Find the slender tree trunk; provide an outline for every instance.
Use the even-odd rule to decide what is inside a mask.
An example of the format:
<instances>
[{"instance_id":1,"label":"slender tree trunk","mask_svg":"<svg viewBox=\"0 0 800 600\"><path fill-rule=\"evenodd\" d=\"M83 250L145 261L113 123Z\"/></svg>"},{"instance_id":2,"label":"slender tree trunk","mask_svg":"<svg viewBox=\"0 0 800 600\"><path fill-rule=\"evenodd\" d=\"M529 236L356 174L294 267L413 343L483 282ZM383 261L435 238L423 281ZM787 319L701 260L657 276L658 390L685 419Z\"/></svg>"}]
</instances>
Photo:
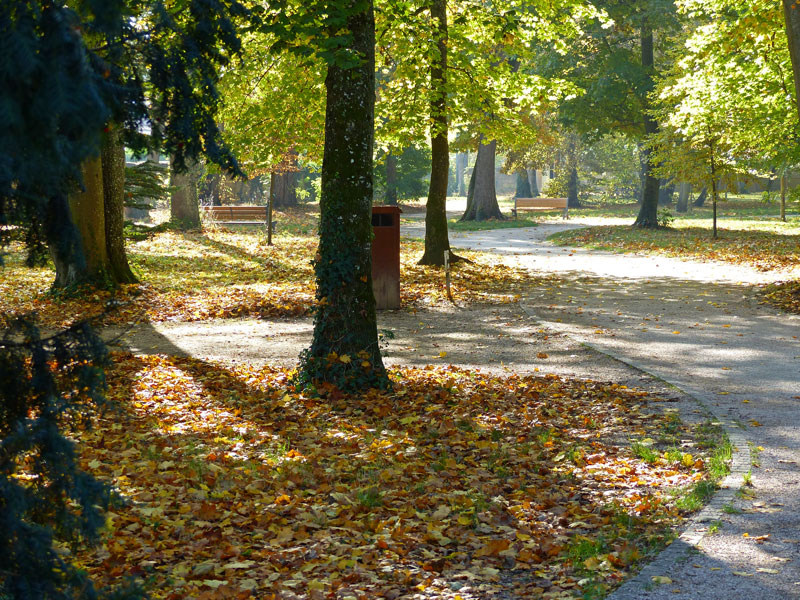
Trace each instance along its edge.
<instances>
[{"instance_id":1,"label":"slender tree trunk","mask_svg":"<svg viewBox=\"0 0 800 600\"><path fill-rule=\"evenodd\" d=\"M654 168L650 149L646 147L642 149L642 161L645 167L644 172L645 177L640 210L634 226L642 228L658 228L657 216L659 181L653 174ZM640 39L641 39L641 57L642 65L650 79L647 92L652 86L652 71L654 67L653 40L653 32L649 23L645 17L642 23ZM648 114L649 104L646 95L643 100L644 129L647 137L658 132L658 123Z\"/></svg>"},{"instance_id":2,"label":"slender tree trunk","mask_svg":"<svg viewBox=\"0 0 800 600\"><path fill-rule=\"evenodd\" d=\"M56 269L55 288L66 288L84 284L95 285L107 282L108 275L108 257L106 247L103 178L102 160L99 155L86 160L81 167L84 189L75 192L69 196L69 212L71 221L77 229L81 252L69 251L65 253L53 252Z\"/></svg>"},{"instance_id":3,"label":"slender tree trunk","mask_svg":"<svg viewBox=\"0 0 800 600\"><path fill-rule=\"evenodd\" d=\"M567 200L569 208L581 208L581 204L578 195L579 180L578 173L578 142L575 135L570 135L567 151L568 189Z\"/></svg>"},{"instance_id":4,"label":"slender tree trunk","mask_svg":"<svg viewBox=\"0 0 800 600\"><path fill-rule=\"evenodd\" d=\"M520 198L529 198L533 197L527 170L521 167L516 170L516 184L515 197Z\"/></svg>"},{"instance_id":5,"label":"slender tree trunk","mask_svg":"<svg viewBox=\"0 0 800 600\"><path fill-rule=\"evenodd\" d=\"M397 187L397 157L390 149L386 157L386 186L384 202L385 204L394 206L398 204Z\"/></svg>"},{"instance_id":6,"label":"slender tree trunk","mask_svg":"<svg viewBox=\"0 0 800 600\"><path fill-rule=\"evenodd\" d=\"M456 167L457 189L457 193L459 197L464 197L466 193L465 178L465 170L468 165L468 153L460 152L456 154Z\"/></svg>"},{"instance_id":7,"label":"slender tree trunk","mask_svg":"<svg viewBox=\"0 0 800 600\"><path fill-rule=\"evenodd\" d=\"M786 177L786 169L785 166L781 174L780 183L780 217L781 221L786 222L786 190L787 186Z\"/></svg>"},{"instance_id":8,"label":"slender tree trunk","mask_svg":"<svg viewBox=\"0 0 800 600\"><path fill-rule=\"evenodd\" d=\"M532 169L528 169L527 171L530 184L531 197L539 197L540 193L538 182L538 170Z\"/></svg>"},{"instance_id":9,"label":"slender tree trunk","mask_svg":"<svg viewBox=\"0 0 800 600\"><path fill-rule=\"evenodd\" d=\"M138 281L129 266L125 249L124 228L124 194L125 172L125 152L120 128L110 124L108 131L103 136L101 153L104 205L105 240L108 263L108 274L114 284L134 283Z\"/></svg>"},{"instance_id":10,"label":"slender tree trunk","mask_svg":"<svg viewBox=\"0 0 800 600\"><path fill-rule=\"evenodd\" d=\"M673 199L675 188L674 178L670 178L663 181L659 191L659 201L658 199L659 206L671 206L673 202Z\"/></svg>"},{"instance_id":11,"label":"slender tree trunk","mask_svg":"<svg viewBox=\"0 0 800 600\"><path fill-rule=\"evenodd\" d=\"M677 213L684 213L688 212L689 202L689 198L691 191L691 184L685 182L681 182L679 188L679 194L676 209Z\"/></svg>"},{"instance_id":12,"label":"slender tree trunk","mask_svg":"<svg viewBox=\"0 0 800 600\"><path fill-rule=\"evenodd\" d=\"M460 221L483 221L491 219L504 220L497 201L495 181L495 161L496 141L494 140L485 145L481 139L472 176L474 183L471 203L468 199L468 207Z\"/></svg>"},{"instance_id":13,"label":"slender tree trunk","mask_svg":"<svg viewBox=\"0 0 800 600\"><path fill-rule=\"evenodd\" d=\"M447 112L447 54L448 38L446 4L446 0L432 0L430 11L433 23L437 50L432 58L431 73L431 113L432 133L431 152L432 150L431 173L426 209L425 251L418 264L444 266L444 252L450 250L446 212L446 205L449 169L448 121ZM458 259L455 255L451 255L451 263Z\"/></svg>"},{"instance_id":14,"label":"slender tree trunk","mask_svg":"<svg viewBox=\"0 0 800 600\"><path fill-rule=\"evenodd\" d=\"M187 170L180 173L176 172L173 159L170 157L170 185L172 189L170 199L170 220L178 229L184 230L197 229L201 226L198 193L198 185L200 166L196 164L187 165Z\"/></svg>"},{"instance_id":15,"label":"slender tree trunk","mask_svg":"<svg viewBox=\"0 0 800 600\"><path fill-rule=\"evenodd\" d=\"M375 38L373 4L366 0L361 11L348 15L346 26L352 38L349 49L359 54L360 62L347 68L335 63L329 65L325 83L327 90L319 233L320 239L315 265L317 291L312 345L301 356L300 379L318 386L323 383L348 391L390 386L378 345L375 298L372 291L371 260L372 227L371 222L375 84L374 61Z\"/></svg>"},{"instance_id":16,"label":"slender tree trunk","mask_svg":"<svg viewBox=\"0 0 800 600\"><path fill-rule=\"evenodd\" d=\"M712 238L716 240L718 236L717 225L717 210L718 194L717 185L716 166L714 158L714 148L713 143L709 143L710 167L711 180L712 202L713 233Z\"/></svg>"},{"instance_id":17,"label":"slender tree trunk","mask_svg":"<svg viewBox=\"0 0 800 600\"><path fill-rule=\"evenodd\" d=\"M794 77L795 93L795 107L800 117L800 5L794 0L782 0L783 5L786 31Z\"/></svg>"}]
</instances>

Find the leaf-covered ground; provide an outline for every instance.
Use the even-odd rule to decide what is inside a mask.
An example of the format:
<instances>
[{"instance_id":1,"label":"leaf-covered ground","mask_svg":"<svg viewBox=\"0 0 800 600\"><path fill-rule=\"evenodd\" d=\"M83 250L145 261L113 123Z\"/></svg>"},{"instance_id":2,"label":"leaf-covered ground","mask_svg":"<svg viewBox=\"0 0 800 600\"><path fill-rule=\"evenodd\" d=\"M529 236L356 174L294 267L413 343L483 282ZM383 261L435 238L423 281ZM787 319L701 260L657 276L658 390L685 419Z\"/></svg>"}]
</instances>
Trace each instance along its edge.
<instances>
[{"instance_id":1,"label":"leaf-covered ground","mask_svg":"<svg viewBox=\"0 0 800 600\"><path fill-rule=\"evenodd\" d=\"M101 313L112 299L118 308L106 320L111 323L128 323L142 319L153 321L199 321L217 318L298 316L309 313L314 297L312 260L318 243L309 225L277 237L274 246L267 246L265 234L258 230L209 229L203 232L162 231L128 245L129 259L142 284L124 286L116 292L93 290L71 297L57 297L49 292L55 274L51 267L32 269L24 268L22 248L13 245L0 281L0 322L18 314L37 311L43 324L54 327ZM514 302L525 288L541 280L522 270L500 265L488 254L463 252L473 262L454 265L452 285L456 299L463 302ZM401 247L401 300L404 306L446 302L442 269L418 266L416 262L424 251L420 241L403 240Z\"/></svg>"},{"instance_id":2,"label":"leaf-covered ground","mask_svg":"<svg viewBox=\"0 0 800 600\"><path fill-rule=\"evenodd\" d=\"M636 563L660 546L683 508L691 508L675 490L704 484L707 460L697 447L673 447L693 436L653 398L618 385L544 377L495 377L452 367L394 370L395 391L351 397L332 391L317 397L297 393L289 384L290 373L280 369L210 364L193 359L119 354L109 374L109 395L119 406L93 418L93 426L79 434L83 466L114 485L129 502L112 510L102 546L74 556L101 584L125 575L143 576L155 598L488 598L559 598L600 593L617 584Z\"/></svg>"}]
</instances>

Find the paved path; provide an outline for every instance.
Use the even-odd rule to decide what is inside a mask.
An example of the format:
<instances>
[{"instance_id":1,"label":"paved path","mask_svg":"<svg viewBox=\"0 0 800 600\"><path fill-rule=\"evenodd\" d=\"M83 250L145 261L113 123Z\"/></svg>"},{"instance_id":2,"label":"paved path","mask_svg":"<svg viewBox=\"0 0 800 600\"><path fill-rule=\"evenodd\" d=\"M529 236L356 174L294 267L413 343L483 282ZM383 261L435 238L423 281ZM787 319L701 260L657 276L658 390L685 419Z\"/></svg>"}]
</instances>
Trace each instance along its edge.
<instances>
[{"instance_id":1,"label":"paved path","mask_svg":"<svg viewBox=\"0 0 800 600\"><path fill-rule=\"evenodd\" d=\"M754 498L733 498L732 492L742 484L741 472L725 481L731 489L727 498L741 514L716 513L722 522L720 530L699 540L699 551L681 541L643 576L618 590L612 598L734 600L742 597L757 600L800 598L800 357L800 319L759 304L754 284L767 282L776 277L747 267L638 255L624 255L556 247L544 241L552 232L579 224L549 224L537 228L451 233L451 246L498 252L505 261L535 270L561 273L563 285L531 290L523 305L537 321L669 381L702 401L737 437L740 446L745 446L743 439L763 448L752 474ZM672 583L656 585L650 581L652 574L667 576ZM419 236L419 224L404 227L405 235ZM748 447L740 447L746 464L751 460Z\"/></svg>"}]
</instances>

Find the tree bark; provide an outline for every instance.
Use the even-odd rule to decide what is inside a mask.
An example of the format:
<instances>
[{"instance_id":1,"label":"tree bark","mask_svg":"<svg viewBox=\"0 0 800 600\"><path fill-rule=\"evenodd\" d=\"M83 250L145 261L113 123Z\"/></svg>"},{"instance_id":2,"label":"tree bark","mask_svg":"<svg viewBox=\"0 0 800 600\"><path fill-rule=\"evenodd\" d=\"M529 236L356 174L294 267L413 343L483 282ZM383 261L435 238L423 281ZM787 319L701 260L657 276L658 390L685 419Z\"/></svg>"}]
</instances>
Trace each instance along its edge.
<instances>
[{"instance_id":1,"label":"tree bark","mask_svg":"<svg viewBox=\"0 0 800 600\"><path fill-rule=\"evenodd\" d=\"M398 202L397 191L397 156L390 150L389 150L386 157L386 187L384 201L386 205L396 206Z\"/></svg>"},{"instance_id":2,"label":"tree bark","mask_svg":"<svg viewBox=\"0 0 800 600\"><path fill-rule=\"evenodd\" d=\"M693 204L696 207L700 207L704 206L705 201L707 197L708 191L708 187L703 187L697 198L695 200Z\"/></svg>"},{"instance_id":3,"label":"tree bark","mask_svg":"<svg viewBox=\"0 0 800 600\"><path fill-rule=\"evenodd\" d=\"M273 207L278 208L284 208L297 206L298 202L297 193L297 152L293 150L288 154L277 172L272 172L270 180L270 192L273 202Z\"/></svg>"},{"instance_id":4,"label":"tree bark","mask_svg":"<svg viewBox=\"0 0 800 600\"><path fill-rule=\"evenodd\" d=\"M659 190L659 198L658 202L659 206L671 206L673 202L673 199L675 187L674 178L670 178L664 181Z\"/></svg>"},{"instance_id":5,"label":"tree bark","mask_svg":"<svg viewBox=\"0 0 800 600\"><path fill-rule=\"evenodd\" d=\"M530 184L531 197L538 197L540 194L538 183L538 170L532 169L534 170L528 169L528 176Z\"/></svg>"},{"instance_id":6,"label":"tree bark","mask_svg":"<svg viewBox=\"0 0 800 600\"><path fill-rule=\"evenodd\" d=\"M125 169L125 152L120 128L111 124L103 137L101 152L106 253L108 261L107 270L109 276L114 284L138 282L129 265L125 249L124 228L124 197Z\"/></svg>"},{"instance_id":7,"label":"tree bark","mask_svg":"<svg viewBox=\"0 0 800 600\"><path fill-rule=\"evenodd\" d=\"M644 182L641 207L633 227L648 228L658 228L657 214L659 182L653 173L654 169L650 148L643 147L641 151L642 161L644 168ZM646 18L643 19L640 35L641 45L641 59L643 68L647 71L652 85L652 71L654 67L653 40L652 28ZM658 132L658 123L648 114L649 104L646 94L642 100L643 106L643 116L645 135L650 136Z\"/></svg>"},{"instance_id":8,"label":"tree bark","mask_svg":"<svg viewBox=\"0 0 800 600\"><path fill-rule=\"evenodd\" d=\"M432 0L430 11L433 23L437 52L433 53L431 68L431 100L430 104L432 129L431 149L432 153L430 181L426 209L425 251L418 264L444 266L444 253L450 250L446 212L446 205L449 169L448 121L447 112L447 51L448 39L446 0ZM459 258L452 254L451 263Z\"/></svg>"},{"instance_id":9,"label":"tree bark","mask_svg":"<svg viewBox=\"0 0 800 600\"><path fill-rule=\"evenodd\" d=\"M361 60L356 65L346 68L335 63L329 64L325 84L327 92L325 126L325 142L321 177L320 238L315 264L317 290L312 345L301 356L300 380L313 385L327 384L346 391L390 386L378 345L375 301L372 288L371 265L371 209L373 190L373 152L375 83L374 62L375 39L373 3L367 0L360 11L348 15L346 26L352 38L349 48L358 53Z\"/></svg>"},{"instance_id":10,"label":"tree bark","mask_svg":"<svg viewBox=\"0 0 800 600\"><path fill-rule=\"evenodd\" d=\"M685 182L681 182L679 188L679 194L677 203L676 208L676 212L680 213L684 213L688 212L689 204L689 198L691 191L691 184Z\"/></svg>"},{"instance_id":11,"label":"tree bark","mask_svg":"<svg viewBox=\"0 0 800 600\"><path fill-rule=\"evenodd\" d=\"M521 167L516 170L516 186L515 197L520 198L529 198L533 197L527 170Z\"/></svg>"},{"instance_id":12,"label":"tree bark","mask_svg":"<svg viewBox=\"0 0 800 600\"><path fill-rule=\"evenodd\" d=\"M102 161L100 155L87 159L81 166L83 188L70 195L68 202L68 218L75 226L78 236L78 250L74 247L60 248L52 252L56 268L54 288L69 288L80 285L96 285L105 283L108 277L107 267L108 263L105 234L105 218Z\"/></svg>"},{"instance_id":13,"label":"tree bark","mask_svg":"<svg viewBox=\"0 0 800 600\"><path fill-rule=\"evenodd\" d=\"M468 165L468 161L469 153L460 152L456 154L456 168L457 190L457 195L460 197L464 197L466 193L465 178L465 170Z\"/></svg>"},{"instance_id":14,"label":"tree bark","mask_svg":"<svg viewBox=\"0 0 800 600\"><path fill-rule=\"evenodd\" d=\"M800 117L800 7L795 0L783 0L783 5L785 25L794 77L795 93L795 107Z\"/></svg>"},{"instance_id":15,"label":"tree bark","mask_svg":"<svg viewBox=\"0 0 800 600\"><path fill-rule=\"evenodd\" d=\"M570 135L567 151L568 186L567 201L569 208L581 208L582 206L579 200L578 193L579 182L578 171L578 142L575 135Z\"/></svg>"},{"instance_id":16,"label":"tree bark","mask_svg":"<svg viewBox=\"0 0 800 600\"><path fill-rule=\"evenodd\" d=\"M786 169L785 166L781 173L780 184L780 217L781 221L786 222L786 202L787 184Z\"/></svg>"},{"instance_id":17,"label":"tree bark","mask_svg":"<svg viewBox=\"0 0 800 600\"><path fill-rule=\"evenodd\" d=\"M467 209L459 221L483 221L491 219L504 220L497 201L495 181L495 163L496 141L494 140L485 145L481 139L479 145L475 164L472 175L474 187L471 183L472 192L470 201L468 197Z\"/></svg>"},{"instance_id":18,"label":"tree bark","mask_svg":"<svg viewBox=\"0 0 800 600\"><path fill-rule=\"evenodd\" d=\"M170 157L170 184L172 188L170 200L170 220L178 229L183 230L197 229L201 226L200 217L198 191L198 178L199 164L187 165L187 171L180 173L176 172L173 159Z\"/></svg>"}]
</instances>

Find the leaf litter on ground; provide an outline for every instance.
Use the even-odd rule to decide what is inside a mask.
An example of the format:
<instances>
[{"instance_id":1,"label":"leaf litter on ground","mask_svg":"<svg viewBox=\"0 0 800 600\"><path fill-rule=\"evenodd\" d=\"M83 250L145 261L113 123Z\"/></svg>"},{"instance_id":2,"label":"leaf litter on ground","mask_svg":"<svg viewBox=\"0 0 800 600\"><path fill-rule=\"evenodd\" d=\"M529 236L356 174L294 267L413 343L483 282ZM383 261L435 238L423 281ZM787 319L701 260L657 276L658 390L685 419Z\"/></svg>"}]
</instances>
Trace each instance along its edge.
<instances>
[{"instance_id":1,"label":"leaf litter on ground","mask_svg":"<svg viewBox=\"0 0 800 600\"><path fill-rule=\"evenodd\" d=\"M502 592L506 598L555 598L579 596L584 589L606 590L615 587L635 565L669 539L669 527L681 519L673 491L707 478L703 460L663 454L644 462L631 451L630 440L655 438L665 422L651 402L661 400L616 384L516 375L501 377L447 366L393 370L394 391L347 396L331 388L310 396L291 387L291 371L268 367L218 365L189 358L117 354L108 373L109 395L119 408L101 413L78 435L83 467L112 484L128 503L112 510L102 545L74 556L101 585L128 574L144 577L154 598L456 598L476 598Z\"/></svg>"}]
</instances>

